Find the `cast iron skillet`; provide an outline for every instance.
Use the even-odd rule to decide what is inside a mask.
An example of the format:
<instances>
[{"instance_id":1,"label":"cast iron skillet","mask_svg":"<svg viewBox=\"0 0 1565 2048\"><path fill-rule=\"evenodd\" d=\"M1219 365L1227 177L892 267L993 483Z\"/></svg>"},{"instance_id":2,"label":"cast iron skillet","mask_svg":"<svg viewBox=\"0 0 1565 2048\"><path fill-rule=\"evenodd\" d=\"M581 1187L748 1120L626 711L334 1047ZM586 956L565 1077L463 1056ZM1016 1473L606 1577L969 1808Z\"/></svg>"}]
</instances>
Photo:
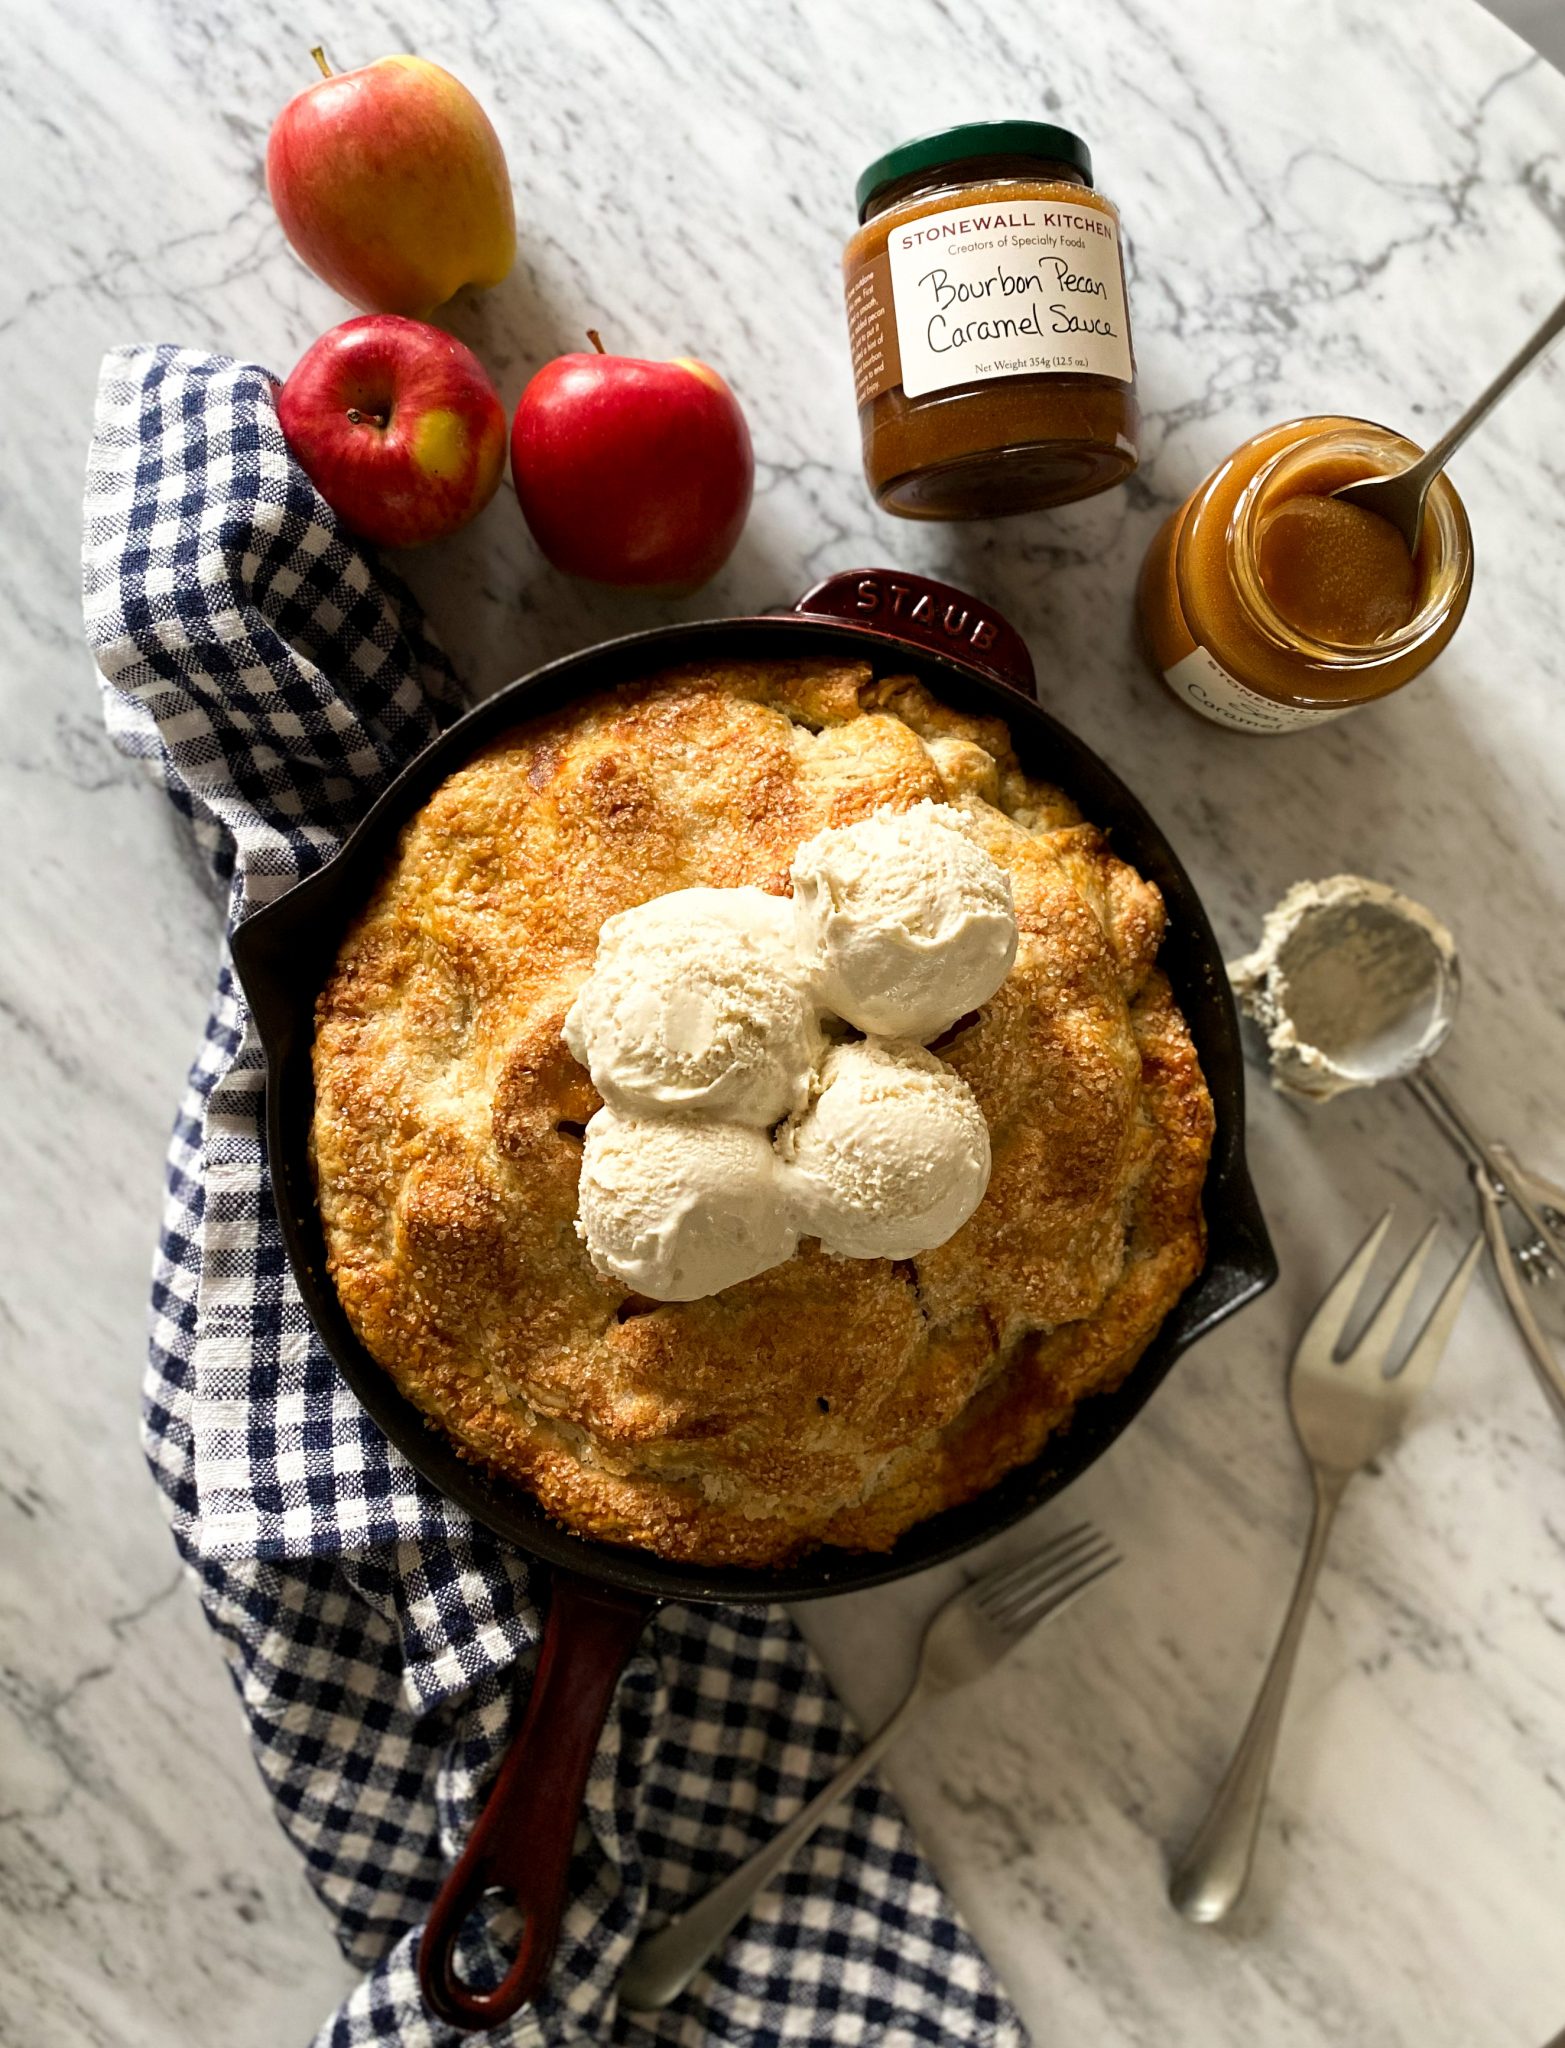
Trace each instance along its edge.
<instances>
[{"instance_id":1,"label":"cast iron skillet","mask_svg":"<svg viewBox=\"0 0 1565 2048\"><path fill-rule=\"evenodd\" d=\"M1277 1265L1243 1158L1242 1066L1237 1022L1218 944L1187 875L1148 813L1105 764L1034 702L1032 660L1016 632L966 593L916 577L871 570L835 576L806 595L792 614L668 627L623 637L553 663L503 689L435 740L399 775L332 861L236 931L233 957L268 1060L268 1148L281 1225L302 1296L339 1370L388 1437L429 1481L494 1531L555 1568L545 1635L524 1722L470 1840L434 1907L420 1949L420 1979L429 2008L457 2028L495 2027L538 1992L552 1957L585 1779L619 1671L660 1601L792 1601L878 1585L948 1558L1004 1529L1070 1484L1124 1429L1185 1349L1273 1282ZM307 1150L313 1110L313 1009L347 926L376 882L403 826L451 773L504 731L590 693L693 658L716 663L817 655L867 659L889 673L912 673L953 707L1005 718L1024 764L1061 786L1111 835L1114 849L1160 886L1170 917L1161 959L1191 1029L1216 1109L1216 1136L1205 1193L1209 1257L1122 1388L1084 1402L1067 1431L980 1498L919 1524L884 1555L821 1550L781 1570L706 1569L579 1537L549 1518L526 1491L473 1467L407 1402L354 1336L329 1277ZM500 1987L481 1992L458 1977L452 1956L463 1923L485 1889L509 1886L523 1920L519 1951Z\"/></svg>"}]
</instances>

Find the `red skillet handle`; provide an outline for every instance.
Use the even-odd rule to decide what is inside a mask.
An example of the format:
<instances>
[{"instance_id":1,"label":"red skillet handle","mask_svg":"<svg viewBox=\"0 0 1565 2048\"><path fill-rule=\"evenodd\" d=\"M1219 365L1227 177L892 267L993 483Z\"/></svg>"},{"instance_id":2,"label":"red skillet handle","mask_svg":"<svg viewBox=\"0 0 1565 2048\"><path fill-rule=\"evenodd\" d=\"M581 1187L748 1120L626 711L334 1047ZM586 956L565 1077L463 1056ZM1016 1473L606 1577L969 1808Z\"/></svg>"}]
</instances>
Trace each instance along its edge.
<instances>
[{"instance_id":1,"label":"red skillet handle","mask_svg":"<svg viewBox=\"0 0 1565 2048\"><path fill-rule=\"evenodd\" d=\"M585 1786L607 1709L624 1665L657 1603L556 1571L544 1637L525 1717L468 1843L433 1905L419 1948L419 1981L425 2004L436 2017L465 2032L496 2027L536 1996L548 1975L564 1904L569 1866ZM455 1947L463 1926L487 1887L509 1886L523 1922L519 1950L502 1983L490 1992L474 1990L456 1974Z\"/></svg>"},{"instance_id":2,"label":"red skillet handle","mask_svg":"<svg viewBox=\"0 0 1565 2048\"><path fill-rule=\"evenodd\" d=\"M1035 699L1036 679L1031 654L1019 633L1000 615L960 588L910 573L879 569L844 571L817 584L794 604L795 612L849 621L894 635L916 648L931 650L961 662Z\"/></svg>"}]
</instances>

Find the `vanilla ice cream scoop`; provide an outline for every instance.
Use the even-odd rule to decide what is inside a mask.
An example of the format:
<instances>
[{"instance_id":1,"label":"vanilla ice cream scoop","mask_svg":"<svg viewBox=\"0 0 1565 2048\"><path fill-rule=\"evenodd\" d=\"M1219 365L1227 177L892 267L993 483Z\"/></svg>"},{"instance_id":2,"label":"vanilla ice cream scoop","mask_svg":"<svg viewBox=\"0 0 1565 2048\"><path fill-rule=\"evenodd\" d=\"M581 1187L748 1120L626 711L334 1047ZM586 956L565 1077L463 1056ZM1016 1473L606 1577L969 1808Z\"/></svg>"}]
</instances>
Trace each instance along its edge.
<instances>
[{"instance_id":1,"label":"vanilla ice cream scoop","mask_svg":"<svg viewBox=\"0 0 1565 2048\"><path fill-rule=\"evenodd\" d=\"M594 1266L637 1292L662 1301L688 1301L719 1292L790 1258L796 1249L797 1231L785 1202L777 1158L768 1136L757 1128L698 1117L632 1118L605 1106L586 1126L578 1201L578 1229Z\"/></svg>"},{"instance_id":2,"label":"vanilla ice cream scoop","mask_svg":"<svg viewBox=\"0 0 1565 2048\"><path fill-rule=\"evenodd\" d=\"M825 1056L814 1101L777 1136L784 1185L801 1234L818 1236L827 1250L851 1258L907 1258L943 1243L972 1215L987 1189L992 1156L985 1117L967 1084L939 1058L912 1042L872 1038L838 1044Z\"/></svg>"},{"instance_id":3,"label":"vanilla ice cream scoop","mask_svg":"<svg viewBox=\"0 0 1565 2048\"><path fill-rule=\"evenodd\" d=\"M804 1103L822 1041L807 978L793 950L790 904L755 887L727 889L695 888L669 893L608 919L602 928L594 967L565 1018L563 1036L606 1102L629 1116L696 1112L765 1129Z\"/></svg>"},{"instance_id":4,"label":"vanilla ice cream scoop","mask_svg":"<svg viewBox=\"0 0 1565 2048\"><path fill-rule=\"evenodd\" d=\"M862 1031L926 1041L992 997L1013 966L1018 944L1009 875L977 844L962 811L926 800L902 812L883 807L855 824L823 830L800 846L792 867L795 942L823 1006Z\"/></svg>"}]
</instances>

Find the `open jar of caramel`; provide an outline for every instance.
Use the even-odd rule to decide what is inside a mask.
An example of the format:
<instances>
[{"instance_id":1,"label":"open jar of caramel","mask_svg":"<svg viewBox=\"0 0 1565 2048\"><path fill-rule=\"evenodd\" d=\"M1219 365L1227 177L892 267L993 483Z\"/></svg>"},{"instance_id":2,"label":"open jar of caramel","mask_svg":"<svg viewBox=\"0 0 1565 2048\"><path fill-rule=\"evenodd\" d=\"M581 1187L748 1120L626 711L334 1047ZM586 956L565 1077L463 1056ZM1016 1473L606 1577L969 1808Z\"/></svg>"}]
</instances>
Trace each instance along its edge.
<instances>
[{"instance_id":1,"label":"open jar of caramel","mask_svg":"<svg viewBox=\"0 0 1565 2048\"><path fill-rule=\"evenodd\" d=\"M932 520L985 518L1029 511L1089 496L1121 482L1137 467L1139 420L1117 211L1092 185L1091 155L1081 137L1053 124L1020 121L970 124L902 145L871 164L857 183L859 228L846 247L843 272L866 476L881 508L900 516Z\"/></svg>"},{"instance_id":2,"label":"open jar of caramel","mask_svg":"<svg viewBox=\"0 0 1565 2048\"><path fill-rule=\"evenodd\" d=\"M1411 442L1371 422L1335 415L1292 420L1253 437L1207 477L1155 535L1139 578L1138 615L1143 647L1154 670L1184 704L1213 722L1247 733L1278 734L1321 722L1392 693L1423 672L1447 644L1464 614L1472 579L1472 542L1466 512L1447 475L1437 476L1425 504L1419 546L1412 553L1391 521L1331 495L1350 482L1403 469L1421 453Z\"/></svg>"}]
</instances>

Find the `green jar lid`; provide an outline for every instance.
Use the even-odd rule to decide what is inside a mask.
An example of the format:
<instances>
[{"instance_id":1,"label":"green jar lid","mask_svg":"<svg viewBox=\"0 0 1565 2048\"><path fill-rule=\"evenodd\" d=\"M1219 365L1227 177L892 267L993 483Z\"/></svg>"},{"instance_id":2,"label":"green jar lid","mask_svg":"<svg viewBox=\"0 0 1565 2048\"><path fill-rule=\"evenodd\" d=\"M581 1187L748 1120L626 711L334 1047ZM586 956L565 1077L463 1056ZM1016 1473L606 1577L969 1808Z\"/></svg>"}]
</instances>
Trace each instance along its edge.
<instances>
[{"instance_id":1,"label":"green jar lid","mask_svg":"<svg viewBox=\"0 0 1565 2048\"><path fill-rule=\"evenodd\" d=\"M860 219L873 196L885 186L915 173L991 156L1028 156L1067 164L1079 170L1089 186L1092 182L1091 154L1084 140L1069 130L1051 123L1028 121L999 121L964 124L906 142L873 161L857 180L855 198Z\"/></svg>"}]
</instances>

